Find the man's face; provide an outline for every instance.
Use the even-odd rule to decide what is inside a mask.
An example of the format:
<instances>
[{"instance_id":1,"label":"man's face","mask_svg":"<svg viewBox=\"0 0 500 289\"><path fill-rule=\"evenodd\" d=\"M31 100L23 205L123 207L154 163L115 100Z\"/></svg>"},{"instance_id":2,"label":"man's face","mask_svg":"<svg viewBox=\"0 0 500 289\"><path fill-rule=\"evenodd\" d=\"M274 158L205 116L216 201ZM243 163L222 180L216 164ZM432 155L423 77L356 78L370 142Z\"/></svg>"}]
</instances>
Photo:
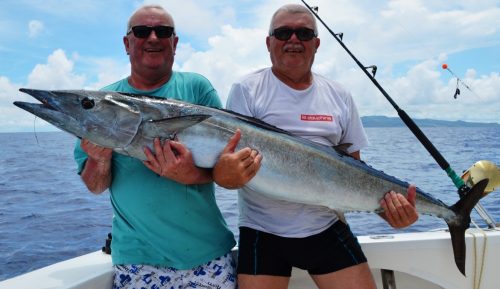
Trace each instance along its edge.
<instances>
[{"instance_id":1,"label":"man's face","mask_svg":"<svg viewBox=\"0 0 500 289\"><path fill-rule=\"evenodd\" d=\"M130 61L132 66L132 70L139 73L142 71L147 72L156 71L162 74L171 72L178 38L175 34L168 38L159 38L157 34L153 31L145 38L136 37L132 31L124 37L125 48L130 57ZM140 25L151 26L157 26L161 25L174 27L173 20L160 9L151 8L138 11L131 19L131 27Z\"/></svg>"},{"instance_id":2,"label":"man's face","mask_svg":"<svg viewBox=\"0 0 500 289\"><path fill-rule=\"evenodd\" d=\"M309 70L312 66L317 48L318 48L320 43L319 39L315 37L307 41L303 41L299 40L294 32L288 40L280 40L273 36L268 36L266 39L267 48L270 53L271 60L274 68L284 72L293 69L305 69ZM313 29L313 21L309 15L304 13L294 14L284 12L280 12L275 17L273 25L273 29L286 27L294 29L303 28Z\"/></svg>"}]
</instances>

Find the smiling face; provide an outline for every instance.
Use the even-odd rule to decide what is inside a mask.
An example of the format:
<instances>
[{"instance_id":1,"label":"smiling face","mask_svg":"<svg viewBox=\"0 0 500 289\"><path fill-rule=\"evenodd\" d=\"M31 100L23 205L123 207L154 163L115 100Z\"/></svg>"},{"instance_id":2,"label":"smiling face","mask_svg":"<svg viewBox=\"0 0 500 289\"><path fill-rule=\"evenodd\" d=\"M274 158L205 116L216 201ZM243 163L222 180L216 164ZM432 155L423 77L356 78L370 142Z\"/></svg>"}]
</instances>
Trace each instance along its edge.
<instances>
[{"instance_id":1,"label":"smiling face","mask_svg":"<svg viewBox=\"0 0 500 289\"><path fill-rule=\"evenodd\" d=\"M126 51L129 56L132 68L132 81L143 80L156 81L160 81L164 79L168 80L171 74L178 37L174 34L168 38L158 38L153 30L147 38L138 38L131 32L126 35L123 39ZM146 7L137 11L131 18L129 22L130 27L141 25L150 26L159 26L161 25L174 27L173 19L165 10L155 7Z\"/></svg>"},{"instance_id":2,"label":"smiling face","mask_svg":"<svg viewBox=\"0 0 500 289\"><path fill-rule=\"evenodd\" d=\"M273 36L269 36L266 38L266 42L273 66L273 71L278 71L285 74L291 71L310 71L313 63L315 54L320 42L317 37L307 41L302 41L298 39L296 34L292 34L290 39L282 41ZM285 27L294 29L301 28L307 28L314 29L314 21L311 15L304 13L293 13L285 11L279 11L275 16L271 25L272 30Z\"/></svg>"}]
</instances>

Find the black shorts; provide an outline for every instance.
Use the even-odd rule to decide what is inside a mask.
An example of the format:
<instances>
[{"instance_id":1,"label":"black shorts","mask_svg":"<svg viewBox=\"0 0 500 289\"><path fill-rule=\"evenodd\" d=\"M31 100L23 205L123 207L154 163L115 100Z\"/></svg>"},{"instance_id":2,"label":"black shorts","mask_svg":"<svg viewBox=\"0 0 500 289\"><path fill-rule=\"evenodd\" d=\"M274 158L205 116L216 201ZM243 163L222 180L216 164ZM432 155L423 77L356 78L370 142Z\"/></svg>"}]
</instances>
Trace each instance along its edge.
<instances>
[{"instance_id":1,"label":"black shorts","mask_svg":"<svg viewBox=\"0 0 500 289\"><path fill-rule=\"evenodd\" d=\"M348 267L367 262L366 258L356 238L352 233L349 226L338 220L325 231L315 235L303 238L286 238L244 227L240 227L238 262L237 270L238 274L262 275L285 276L290 277L293 266L307 271L313 275L325 274L337 271Z\"/></svg>"}]
</instances>

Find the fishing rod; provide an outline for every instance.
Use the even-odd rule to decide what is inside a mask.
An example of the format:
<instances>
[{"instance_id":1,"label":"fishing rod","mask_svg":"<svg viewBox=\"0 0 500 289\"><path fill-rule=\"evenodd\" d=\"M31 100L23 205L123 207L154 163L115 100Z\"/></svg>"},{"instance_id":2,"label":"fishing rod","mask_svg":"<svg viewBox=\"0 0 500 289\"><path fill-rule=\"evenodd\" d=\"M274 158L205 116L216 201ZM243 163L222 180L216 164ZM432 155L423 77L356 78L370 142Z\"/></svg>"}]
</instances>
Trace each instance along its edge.
<instances>
[{"instance_id":1,"label":"fishing rod","mask_svg":"<svg viewBox=\"0 0 500 289\"><path fill-rule=\"evenodd\" d=\"M445 170L448 175L459 190L460 195L464 194L468 189L463 181L453 170L446 160L422 131L403 109L402 110L379 83L375 78L376 68L374 65L367 67L362 64L347 47L343 42L340 37L329 28L324 21L320 18L315 9L310 6L303 0L302 1L305 5L332 35L362 70L396 110L399 116L436 161L443 170ZM371 68L372 74L366 69Z\"/></svg>"},{"instance_id":2,"label":"fishing rod","mask_svg":"<svg viewBox=\"0 0 500 289\"><path fill-rule=\"evenodd\" d=\"M464 196L470 189L461 177L459 177L446 160L433 144L416 124L404 110L399 107L375 78L377 68L375 65L369 66L364 66L345 45L342 40L343 34L341 33L338 34L332 31L325 22L321 19L317 13L318 8L309 6L305 0L301 0L304 4L311 12L315 16L351 57L366 75L396 110L399 116L406 125L417 138L438 164L447 174L458 190L458 193L460 197ZM495 224L492 218L487 213L485 209L478 203L476 209L478 212L489 225L495 227ZM371 75L368 70L371 68Z\"/></svg>"}]
</instances>

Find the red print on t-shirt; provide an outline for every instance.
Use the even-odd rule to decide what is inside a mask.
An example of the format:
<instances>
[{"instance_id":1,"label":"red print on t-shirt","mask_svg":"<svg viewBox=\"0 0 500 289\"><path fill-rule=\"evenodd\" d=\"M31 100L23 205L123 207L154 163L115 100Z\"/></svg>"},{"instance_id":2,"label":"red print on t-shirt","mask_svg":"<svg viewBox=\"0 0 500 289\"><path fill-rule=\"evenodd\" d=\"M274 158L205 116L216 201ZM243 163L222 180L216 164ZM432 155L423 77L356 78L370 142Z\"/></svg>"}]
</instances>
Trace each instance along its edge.
<instances>
[{"instance_id":1,"label":"red print on t-shirt","mask_svg":"<svg viewBox=\"0 0 500 289\"><path fill-rule=\"evenodd\" d=\"M313 114L315 115L309 114L301 114L301 120L304 121L315 121L332 122L333 120L333 116L329 115L319 115Z\"/></svg>"}]
</instances>

